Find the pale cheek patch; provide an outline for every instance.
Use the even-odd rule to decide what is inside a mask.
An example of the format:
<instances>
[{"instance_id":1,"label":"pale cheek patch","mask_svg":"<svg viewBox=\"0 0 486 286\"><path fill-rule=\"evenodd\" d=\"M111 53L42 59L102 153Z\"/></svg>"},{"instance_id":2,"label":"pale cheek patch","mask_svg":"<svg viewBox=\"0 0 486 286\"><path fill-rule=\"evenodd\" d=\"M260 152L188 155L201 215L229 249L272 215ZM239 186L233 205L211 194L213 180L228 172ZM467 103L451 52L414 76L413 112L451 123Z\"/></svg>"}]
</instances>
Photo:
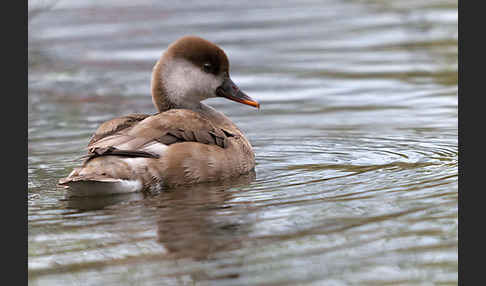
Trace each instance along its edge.
<instances>
[{"instance_id":1,"label":"pale cheek patch","mask_svg":"<svg viewBox=\"0 0 486 286\"><path fill-rule=\"evenodd\" d=\"M206 73L188 61L182 60L171 61L170 65L169 72L161 76L166 77L163 81L168 92L168 96L170 97L171 101L177 104L189 106L196 105L201 101L215 96L215 91L222 81L222 79L217 77L212 74Z\"/></svg>"}]
</instances>

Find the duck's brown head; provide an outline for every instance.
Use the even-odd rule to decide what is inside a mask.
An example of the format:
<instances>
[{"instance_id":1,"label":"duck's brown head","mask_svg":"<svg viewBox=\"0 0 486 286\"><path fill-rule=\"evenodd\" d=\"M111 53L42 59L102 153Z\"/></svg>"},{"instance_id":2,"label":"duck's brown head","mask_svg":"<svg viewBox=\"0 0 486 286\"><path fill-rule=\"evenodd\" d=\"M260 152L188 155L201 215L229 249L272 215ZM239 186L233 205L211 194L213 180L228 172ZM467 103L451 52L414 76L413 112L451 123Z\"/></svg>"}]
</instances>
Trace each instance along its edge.
<instances>
[{"instance_id":1,"label":"duck's brown head","mask_svg":"<svg viewBox=\"0 0 486 286\"><path fill-rule=\"evenodd\" d=\"M160 112L176 107L183 108L194 108L199 106L199 102L205 99L213 97L225 97L231 100L259 108L259 103L251 98L241 91L237 85L232 81L229 75L229 61L224 51L214 44L201 38L192 36L185 36L171 44L159 60L154 67L152 75L152 96L154 104Z\"/></svg>"}]
</instances>

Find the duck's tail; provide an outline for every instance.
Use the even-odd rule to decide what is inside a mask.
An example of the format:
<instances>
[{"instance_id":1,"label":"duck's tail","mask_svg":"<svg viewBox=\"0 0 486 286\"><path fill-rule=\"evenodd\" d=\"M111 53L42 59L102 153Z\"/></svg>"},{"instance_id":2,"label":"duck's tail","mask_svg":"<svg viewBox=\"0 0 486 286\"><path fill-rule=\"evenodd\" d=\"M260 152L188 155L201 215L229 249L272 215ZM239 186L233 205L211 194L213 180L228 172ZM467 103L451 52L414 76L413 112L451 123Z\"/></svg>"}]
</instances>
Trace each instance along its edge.
<instances>
[{"instance_id":1,"label":"duck's tail","mask_svg":"<svg viewBox=\"0 0 486 286\"><path fill-rule=\"evenodd\" d=\"M73 175L74 172L67 177L59 180L58 185L67 189L67 197L74 197L97 196L136 192L141 191L143 186L141 182L137 180L129 180L119 179L96 175Z\"/></svg>"}]
</instances>

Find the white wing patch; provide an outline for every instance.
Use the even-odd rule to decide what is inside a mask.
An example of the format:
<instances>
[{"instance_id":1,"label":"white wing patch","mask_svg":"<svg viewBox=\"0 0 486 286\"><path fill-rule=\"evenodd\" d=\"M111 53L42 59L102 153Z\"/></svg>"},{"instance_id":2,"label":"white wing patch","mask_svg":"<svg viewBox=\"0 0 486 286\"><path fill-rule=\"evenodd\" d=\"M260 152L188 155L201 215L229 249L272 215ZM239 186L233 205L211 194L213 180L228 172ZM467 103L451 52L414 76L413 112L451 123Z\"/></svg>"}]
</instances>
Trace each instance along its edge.
<instances>
[{"instance_id":1,"label":"white wing patch","mask_svg":"<svg viewBox=\"0 0 486 286\"><path fill-rule=\"evenodd\" d=\"M163 156L168 146L162 143L156 142L154 141L144 146L142 149L144 151L156 154L160 156Z\"/></svg>"}]
</instances>

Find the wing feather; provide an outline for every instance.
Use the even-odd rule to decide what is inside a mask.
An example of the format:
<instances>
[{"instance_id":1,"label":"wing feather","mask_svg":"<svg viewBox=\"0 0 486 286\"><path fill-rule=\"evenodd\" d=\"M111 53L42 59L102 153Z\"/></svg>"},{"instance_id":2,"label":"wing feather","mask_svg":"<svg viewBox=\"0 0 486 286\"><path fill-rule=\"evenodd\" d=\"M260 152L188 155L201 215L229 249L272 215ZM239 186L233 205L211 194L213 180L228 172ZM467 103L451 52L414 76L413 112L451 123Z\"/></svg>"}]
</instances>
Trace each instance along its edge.
<instances>
[{"instance_id":1,"label":"wing feather","mask_svg":"<svg viewBox=\"0 0 486 286\"><path fill-rule=\"evenodd\" d=\"M145 151L144 148L155 143L161 143L168 146L182 142L195 142L203 144L215 145L226 149L228 145L228 137L235 136L228 131L217 127L202 115L194 111L182 109L174 109L153 115L133 114L118 118L113 119L102 124L96 131L88 145L88 160L95 157L110 155L137 157L156 157L160 155Z\"/></svg>"}]
</instances>

